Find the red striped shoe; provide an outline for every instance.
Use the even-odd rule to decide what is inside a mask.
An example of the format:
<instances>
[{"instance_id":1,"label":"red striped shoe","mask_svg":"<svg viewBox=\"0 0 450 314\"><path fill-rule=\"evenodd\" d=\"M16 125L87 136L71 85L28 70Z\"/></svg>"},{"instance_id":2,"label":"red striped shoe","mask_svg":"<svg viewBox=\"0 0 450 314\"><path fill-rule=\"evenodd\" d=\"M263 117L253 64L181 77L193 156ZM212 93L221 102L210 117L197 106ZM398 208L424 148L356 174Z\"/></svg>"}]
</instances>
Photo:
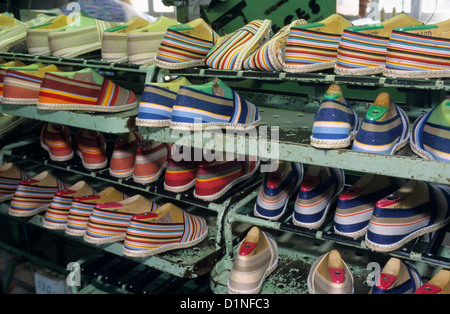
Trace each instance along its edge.
<instances>
[{"instance_id":1,"label":"red striped shoe","mask_svg":"<svg viewBox=\"0 0 450 314\"><path fill-rule=\"evenodd\" d=\"M101 169L107 166L106 149L106 145L103 134L101 132L84 129L80 129L76 135L75 138L76 154L81 158L83 166L87 169L93 170L94 169Z\"/></svg>"},{"instance_id":2,"label":"red striped shoe","mask_svg":"<svg viewBox=\"0 0 450 314\"><path fill-rule=\"evenodd\" d=\"M153 141L145 141L141 142L137 149L136 153L136 157L134 167L133 180L140 183L145 184L151 183L157 181L166 168L167 166L168 155L170 150L169 146L167 144Z\"/></svg>"},{"instance_id":3,"label":"red striped shoe","mask_svg":"<svg viewBox=\"0 0 450 314\"><path fill-rule=\"evenodd\" d=\"M133 174L137 148L142 139L137 132L130 132L127 134L122 134L118 136L115 142L112 155L110 159L110 165L109 172L111 176L118 178L125 178L130 176Z\"/></svg>"},{"instance_id":4,"label":"red striped shoe","mask_svg":"<svg viewBox=\"0 0 450 314\"><path fill-rule=\"evenodd\" d=\"M46 123L41 130L40 141L41 147L48 151L50 159L54 161L66 161L72 159L74 154L73 152L71 135L70 131L68 127L63 125L52 123Z\"/></svg>"},{"instance_id":5,"label":"red striped shoe","mask_svg":"<svg viewBox=\"0 0 450 314\"><path fill-rule=\"evenodd\" d=\"M164 179L164 188L169 191L177 193L185 192L194 186L196 181L197 171L199 165L199 161L176 161L170 158L168 161Z\"/></svg>"}]
</instances>

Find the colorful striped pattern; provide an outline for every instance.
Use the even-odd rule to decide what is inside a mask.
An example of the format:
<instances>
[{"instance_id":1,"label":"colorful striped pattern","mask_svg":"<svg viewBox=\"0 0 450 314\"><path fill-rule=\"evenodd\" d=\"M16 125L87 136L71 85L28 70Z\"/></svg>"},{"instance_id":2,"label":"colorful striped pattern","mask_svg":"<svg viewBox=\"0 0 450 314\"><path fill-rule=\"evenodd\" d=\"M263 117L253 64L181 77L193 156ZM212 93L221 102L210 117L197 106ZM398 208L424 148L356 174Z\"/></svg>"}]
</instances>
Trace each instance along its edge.
<instances>
[{"instance_id":1,"label":"colorful striped pattern","mask_svg":"<svg viewBox=\"0 0 450 314\"><path fill-rule=\"evenodd\" d=\"M112 154L110 158L110 163L109 174L114 177L119 178L124 178L128 177L132 175L134 171L135 158L136 150L140 141L140 135L136 132L131 132L128 134L119 135L115 141Z\"/></svg>"},{"instance_id":2,"label":"colorful striped pattern","mask_svg":"<svg viewBox=\"0 0 450 314\"><path fill-rule=\"evenodd\" d=\"M421 78L434 77L447 77L450 72L450 39L425 36L398 30L394 30L391 35L386 54L386 68L384 72L384 76L413 77Z\"/></svg>"},{"instance_id":3,"label":"colorful striped pattern","mask_svg":"<svg viewBox=\"0 0 450 314\"><path fill-rule=\"evenodd\" d=\"M39 96L39 91L42 81L42 77L32 75L33 71L24 72L8 69L5 77L3 83L3 97L2 101L5 103L18 104L36 104L38 100Z\"/></svg>"},{"instance_id":4,"label":"colorful striped pattern","mask_svg":"<svg viewBox=\"0 0 450 314\"><path fill-rule=\"evenodd\" d=\"M21 182L28 179L28 176L25 171L24 171L20 169L19 172L19 176L15 177L6 177L5 175L1 175L0 178L0 202L10 199L13 197L15 192L17 188L20 183Z\"/></svg>"},{"instance_id":5,"label":"colorful striped pattern","mask_svg":"<svg viewBox=\"0 0 450 314\"><path fill-rule=\"evenodd\" d=\"M77 133L75 137L75 142L76 152L81 159L83 166L87 169L100 169L106 167L108 161L106 155L106 145L103 134L101 132L84 129L80 129Z\"/></svg>"},{"instance_id":6,"label":"colorful striped pattern","mask_svg":"<svg viewBox=\"0 0 450 314\"><path fill-rule=\"evenodd\" d=\"M172 107L178 94L167 89L151 84L146 84L139 106L138 116L136 120L136 126L146 126L150 127L157 126L169 126L172 115Z\"/></svg>"},{"instance_id":7,"label":"colorful striped pattern","mask_svg":"<svg viewBox=\"0 0 450 314\"><path fill-rule=\"evenodd\" d=\"M258 49L261 44L265 42L270 35L271 29L271 20L254 20L231 34L225 39L214 47L211 50L206 57L205 62L206 66L216 69L233 70L238 70L242 69L242 64L247 57Z\"/></svg>"},{"instance_id":8,"label":"colorful striped pattern","mask_svg":"<svg viewBox=\"0 0 450 314\"><path fill-rule=\"evenodd\" d=\"M41 147L48 151L51 160L56 161L63 161L70 160L73 156L73 151L72 144L71 135L70 131L67 126L56 124L50 123L46 123L41 130L40 141Z\"/></svg>"},{"instance_id":9,"label":"colorful striped pattern","mask_svg":"<svg viewBox=\"0 0 450 314\"><path fill-rule=\"evenodd\" d=\"M195 184L199 163L195 161L176 161L172 159L169 159L165 173L164 182L164 188L169 191L173 192L178 193L186 191L194 186Z\"/></svg>"},{"instance_id":10,"label":"colorful striped pattern","mask_svg":"<svg viewBox=\"0 0 450 314\"><path fill-rule=\"evenodd\" d=\"M151 183L157 181L167 166L167 162L169 150L168 144L153 141L152 142L145 144L140 145L137 149L136 154L134 167L133 180L140 183L145 184Z\"/></svg>"}]
</instances>

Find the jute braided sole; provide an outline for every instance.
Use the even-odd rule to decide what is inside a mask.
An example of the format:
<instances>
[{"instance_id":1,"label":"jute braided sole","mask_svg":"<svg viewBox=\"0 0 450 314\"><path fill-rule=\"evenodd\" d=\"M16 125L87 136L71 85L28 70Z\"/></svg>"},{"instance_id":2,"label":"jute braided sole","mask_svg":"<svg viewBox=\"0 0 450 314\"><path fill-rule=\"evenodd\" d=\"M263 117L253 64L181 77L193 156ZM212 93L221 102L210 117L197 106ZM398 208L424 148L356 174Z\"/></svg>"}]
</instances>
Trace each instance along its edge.
<instances>
[{"instance_id":1,"label":"jute braided sole","mask_svg":"<svg viewBox=\"0 0 450 314\"><path fill-rule=\"evenodd\" d=\"M352 132L348 138L340 140L332 140L316 139L311 136L310 139L310 145L316 148L327 149L336 149L349 147L356 136L356 132Z\"/></svg>"},{"instance_id":2,"label":"jute braided sole","mask_svg":"<svg viewBox=\"0 0 450 314\"><path fill-rule=\"evenodd\" d=\"M186 123L176 122L170 121L170 129L186 131L195 131L204 130L208 128L215 128L213 127L236 130L242 129L243 133L247 129L256 127L260 125L261 119L257 120L248 124L238 124L223 122L225 123Z\"/></svg>"},{"instance_id":3,"label":"jute braided sole","mask_svg":"<svg viewBox=\"0 0 450 314\"><path fill-rule=\"evenodd\" d=\"M19 105L36 105L38 101L38 99L17 98L6 97L2 97L2 103L8 104Z\"/></svg>"},{"instance_id":4,"label":"jute braided sole","mask_svg":"<svg viewBox=\"0 0 450 314\"><path fill-rule=\"evenodd\" d=\"M169 127L170 125L171 120L170 119L164 120L155 120L139 118L136 118L136 126L151 127Z\"/></svg>"},{"instance_id":5,"label":"jute braided sole","mask_svg":"<svg viewBox=\"0 0 450 314\"><path fill-rule=\"evenodd\" d=\"M173 63L161 61L157 59L154 64L159 67L161 68L168 69L182 69L192 67L201 66L205 66L204 59L191 61L179 63Z\"/></svg>"},{"instance_id":6,"label":"jute braided sole","mask_svg":"<svg viewBox=\"0 0 450 314\"><path fill-rule=\"evenodd\" d=\"M194 186L196 182L196 178L187 184L183 186L179 186L175 187L169 186L164 182L164 189L168 191L176 193L180 193L184 192L188 190Z\"/></svg>"},{"instance_id":7,"label":"jute braided sole","mask_svg":"<svg viewBox=\"0 0 450 314\"><path fill-rule=\"evenodd\" d=\"M43 206L33 210L21 211L17 211L10 208L8 210L8 214L12 216L19 217L28 217L33 216L44 211L46 211L50 204Z\"/></svg>"},{"instance_id":8,"label":"jute braided sole","mask_svg":"<svg viewBox=\"0 0 450 314\"><path fill-rule=\"evenodd\" d=\"M293 73L302 73L311 72L328 69L333 68L334 68L337 62L338 61L331 61L329 62L324 62L316 64L308 65L297 65L299 66L292 65L288 65L284 64L283 67L283 71Z\"/></svg>"},{"instance_id":9,"label":"jute braided sole","mask_svg":"<svg viewBox=\"0 0 450 314\"><path fill-rule=\"evenodd\" d=\"M86 104L59 104L39 103L39 101L36 105L37 109L48 110L78 110L82 111L101 112L112 113L130 110L138 106L138 101L131 104L125 105L107 107L109 106L84 105Z\"/></svg>"},{"instance_id":10,"label":"jute braided sole","mask_svg":"<svg viewBox=\"0 0 450 314\"><path fill-rule=\"evenodd\" d=\"M435 78L445 78L450 76L450 70L446 70L426 71L410 71L392 70L386 69L383 71L383 75L389 77L410 78L414 79Z\"/></svg>"},{"instance_id":11,"label":"jute braided sole","mask_svg":"<svg viewBox=\"0 0 450 314\"><path fill-rule=\"evenodd\" d=\"M66 227L66 223L52 223L44 220L43 225L43 227L50 229L57 230L64 230Z\"/></svg>"},{"instance_id":12,"label":"jute braided sole","mask_svg":"<svg viewBox=\"0 0 450 314\"><path fill-rule=\"evenodd\" d=\"M337 74L342 75L371 75L380 74L384 72L385 66L374 67L366 68L358 68L350 69L337 67L337 64L334 68L334 72Z\"/></svg>"},{"instance_id":13,"label":"jute braided sole","mask_svg":"<svg viewBox=\"0 0 450 314\"><path fill-rule=\"evenodd\" d=\"M88 235L85 233L83 238L85 242L101 245L99 244L104 244L118 242L122 241L125 239L125 235L117 236L106 237L102 238L92 237Z\"/></svg>"},{"instance_id":14,"label":"jute braided sole","mask_svg":"<svg viewBox=\"0 0 450 314\"><path fill-rule=\"evenodd\" d=\"M76 230L68 228L67 229L67 225L66 224L65 233L71 236L84 236L85 232L85 229L81 230Z\"/></svg>"}]
</instances>

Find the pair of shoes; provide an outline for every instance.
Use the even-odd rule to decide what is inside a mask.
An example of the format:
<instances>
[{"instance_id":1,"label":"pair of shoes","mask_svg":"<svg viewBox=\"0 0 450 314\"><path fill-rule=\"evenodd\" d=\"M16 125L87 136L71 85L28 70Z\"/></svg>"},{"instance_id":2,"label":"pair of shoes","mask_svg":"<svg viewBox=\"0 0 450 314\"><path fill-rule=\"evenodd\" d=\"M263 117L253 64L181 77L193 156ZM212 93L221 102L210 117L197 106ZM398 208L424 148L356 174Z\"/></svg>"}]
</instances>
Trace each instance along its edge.
<instances>
[{"instance_id":1,"label":"pair of shoes","mask_svg":"<svg viewBox=\"0 0 450 314\"><path fill-rule=\"evenodd\" d=\"M128 22L114 28L108 29L103 33L101 52L102 54L102 60L110 62L127 62L135 64L147 65L153 63L159 46L168 27L178 24L176 21L163 16L152 22L145 20L139 17L135 17Z\"/></svg>"},{"instance_id":2,"label":"pair of shoes","mask_svg":"<svg viewBox=\"0 0 450 314\"><path fill-rule=\"evenodd\" d=\"M409 120L406 114L390 97L388 93L384 92L380 93L368 110L361 123L357 114L348 104L339 85L333 84L328 89L314 118L312 133L310 142L313 147L330 149L339 148L345 148L351 145L353 140L352 150L383 154L393 154L407 144L409 139Z\"/></svg>"},{"instance_id":3,"label":"pair of shoes","mask_svg":"<svg viewBox=\"0 0 450 314\"><path fill-rule=\"evenodd\" d=\"M167 165L167 160L169 152L169 146L163 143L152 141L144 141L141 137L138 132L129 132L131 133L119 135L115 142L112 155L110 161L110 165L109 172L111 176L118 178L125 178L133 175L133 181L145 184L157 181L163 172Z\"/></svg>"},{"instance_id":4,"label":"pair of shoes","mask_svg":"<svg viewBox=\"0 0 450 314\"><path fill-rule=\"evenodd\" d=\"M155 83L146 85L139 108L139 112L136 121L136 125L141 126L170 126L170 128L180 130L201 130L207 127L228 128L236 129L243 128L253 128L259 125L261 120L257 107L244 99L219 79L216 79L207 83L199 85L191 85L188 81L183 78L167 83Z\"/></svg>"}]
</instances>

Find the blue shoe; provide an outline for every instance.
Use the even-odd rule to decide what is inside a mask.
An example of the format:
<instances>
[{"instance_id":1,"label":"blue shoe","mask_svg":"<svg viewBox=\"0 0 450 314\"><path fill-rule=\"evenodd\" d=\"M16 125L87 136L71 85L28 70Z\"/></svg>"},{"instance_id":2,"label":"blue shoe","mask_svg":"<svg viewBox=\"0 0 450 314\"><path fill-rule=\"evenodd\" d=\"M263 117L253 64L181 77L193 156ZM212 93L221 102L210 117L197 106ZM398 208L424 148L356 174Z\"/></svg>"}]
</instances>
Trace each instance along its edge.
<instances>
[{"instance_id":1,"label":"blue shoe","mask_svg":"<svg viewBox=\"0 0 450 314\"><path fill-rule=\"evenodd\" d=\"M278 167L276 171L265 173L263 182L260 188L254 208L254 215L260 217L271 220L277 220L284 214L290 199L299 189L303 176L303 167L301 163L280 161L276 164Z\"/></svg>"},{"instance_id":2,"label":"blue shoe","mask_svg":"<svg viewBox=\"0 0 450 314\"><path fill-rule=\"evenodd\" d=\"M358 151L385 154L393 154L407 144L409 137L409 122L408 117L404 111L392 101L388 93L382 92L376 99L369 109L363 120L360 128L353 143L352 149Z\"/></svg>"},{"instance_id":3,"label":"blue shoe","mask_svg":"<svg viewBox=\"0 0 450 314\"><path fill-rule=\"evenodd\" d=\"M418 118L414 124L412 130L410 144L411 148L416 154L425 159L450 162L450 100L446 99L438 106L434 108L428 113Z\"/></svg>"},{"instance_id":4,"label":"blue shoe","mask_svg":"<svg viewBox=\"0 0 450 314\"><path fill-rule=\"evenodd\" d=\"M307 170L303 178L300 189L297 196L294 208L293 221L295 225L312 229L317 229L322 225L332 204L342 192L344 188L345 177L342 169L338 169L311 165Z\"/></svg>"},{"instance_id":5,"label":"blue shoe","mask_svg":"<svg viewBox=\"0 0 450 314\"><path fill-rule=\"evenodd\" d=\"M315 114L311 137L310 140L311 146L318 148L332 149L335 148L344 148L350 146L352 141L356 135L359 128L359 118L356 112L348 105L346 100L342 94L342 91L339 85L333 84L329 88L325 94L319 109Z\"/></svg>"}]
</instances>

